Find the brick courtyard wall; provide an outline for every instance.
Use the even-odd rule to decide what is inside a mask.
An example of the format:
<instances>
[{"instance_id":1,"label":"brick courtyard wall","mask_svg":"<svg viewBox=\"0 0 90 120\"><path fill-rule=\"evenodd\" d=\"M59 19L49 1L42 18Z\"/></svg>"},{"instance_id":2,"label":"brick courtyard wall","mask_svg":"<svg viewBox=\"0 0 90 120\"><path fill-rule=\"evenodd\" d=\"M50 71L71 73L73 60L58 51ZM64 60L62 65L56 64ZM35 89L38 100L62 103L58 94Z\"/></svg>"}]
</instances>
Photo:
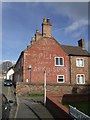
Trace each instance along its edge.
<instances>
[{"instance_id":1,"label":"brick courtyard wall","mask_svg":"<svg viewBox=\"0 0 90 120\"><path fill-rule=\"evenodd\" d=\"M71 85L65 84L67 85L55 84L50 84L52 83L46 85L48 86L46 87L48 95L49 94L71 94L74 93L72 94L81 93L90 93L90 85ZM36 93L34 94L42 94L44 90L44 86L43 88L44 85L40 83L32 83L18 82L16 86L16 94L20 96L21 95L32 94Z\"/></svg>"},{"instance_id":2,"label":"brick courtyard wall","mask_svg":"<svg viewBox=\"0 0 90 120\"><path fill-rule=\"evenodd\" d=\"M16 86L16 93L19 97L20 96L28 94L43 94L43 84L37 84L33 83L35 84L32 83L28 84L30 83L18 82Z\"/></svg>"},{"instance_id":3,"label":"brick courtyard wall","mask_svg":"<svg viewBox=\"0 0 90 120\"><path fill-rule=\"evenodd\" d=\"M52 97L48 96L47 97L46 102L47 100L46 105L46 106L51 113L54 117L55 119L59 118L67 120L74 120L70 117L68 109L64 106L61 104L60 104L58 100ZM53 108L55 109L52 109Z\"/></svg>"},{"instance_id":4,"label":"brick courtyard wall","mask_svg":"<svg viewBox=\"0 0 90 120\"><path fill-rule=\"evenodd\" d=\"M90 94L51 94L53 95L47 94L46 104L47 108L48 108L55 118L62 118L70 120L69 119L71 120L72 119L69 115L69 109L65 107L65 106L61 104L62 102L65 103L69 103L69 104L73 103L74 105L74 102L78 102L87 101L89 104L90 98ZM55 109L52 109L53 108Z\"/></svg>"},{"instance_id":5,"label":"brick courtyard wall","mask_svg":"<svg viewBox=\"0 0 90 120\"><path fill-rule=\"evenodd\" d=\"M77 102L82 102L80 101L84 102L82 101L88 101L89 103L90 97L90 93L88 94L66 94L62 96L62 102L65 103L70 103L74 102L72 103Z\"/></svg>"}]
</instances>

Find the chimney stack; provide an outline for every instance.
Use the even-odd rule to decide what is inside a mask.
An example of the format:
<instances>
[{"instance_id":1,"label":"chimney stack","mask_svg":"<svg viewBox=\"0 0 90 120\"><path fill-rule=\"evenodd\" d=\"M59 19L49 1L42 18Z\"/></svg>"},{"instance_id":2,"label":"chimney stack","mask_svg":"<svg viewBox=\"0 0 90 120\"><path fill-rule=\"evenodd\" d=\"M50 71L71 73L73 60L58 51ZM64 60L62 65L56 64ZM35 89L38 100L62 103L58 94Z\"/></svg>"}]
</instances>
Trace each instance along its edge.
<instances>
[{"instance_id":1,"label":"chimney stack","mask_svg":"<svg viewBox=\"0 0 90 120\"><path fill-rule=\"evenodd\" d=\"M35 43L35 39L36 38L32 37L31 42L31 44L34 44Z\"/></svg>"},{"instance_id":2,"label":"chimney stack","mask_svg":"<svg viewBox=\"0 0 90 120\"><path fill-rule=\"evenodd\" d=\"M84 39L82 37L78 42L78 46L80 47L84 50L85 50L85 46Z\"/></svg>"},{"instance_id":3,"label":"chimney stack","mask_svg":"<svg viewBox=\"0 0 90 120\"><path fill-rule=\"evenodd\" d=\"M39 31L38 29L36 30L35 39L36 41L42 36Z\"/></svg>"},{"instance_id":4,"label":"chimney stack","mask_svg":"<svg viewBox=\"0 0 90 120\"><path fill-rule=\"evenodd\" d=\"M45 37L51 37L51 25L52 27L50 20L50 19L43 18L45 19L43 19L42 28L42 36Z\"/></svg>"}]
</instances>

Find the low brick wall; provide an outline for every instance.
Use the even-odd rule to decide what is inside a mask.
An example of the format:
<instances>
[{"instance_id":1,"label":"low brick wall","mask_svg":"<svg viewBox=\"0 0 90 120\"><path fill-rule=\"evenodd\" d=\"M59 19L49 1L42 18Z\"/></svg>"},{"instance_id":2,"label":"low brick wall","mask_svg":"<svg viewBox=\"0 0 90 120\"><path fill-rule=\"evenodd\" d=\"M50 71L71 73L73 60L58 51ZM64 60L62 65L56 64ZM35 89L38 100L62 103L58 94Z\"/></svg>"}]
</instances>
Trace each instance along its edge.
<instances>
[{"instance_id":1,"label":"low brick wall","mask_svg":"<svg viewBox=\"0 0 90 120\"><path fill-rule=\"evenodd\" d=\"M31 84L22 82L18 82L16 85L16 93L19 97L20 96L28 94L43 94L43 84Z\"/></svg>"},{"instance_id":2,"label":"low brick wall","mask_svg":"<svg viewBox=\"0 0 90 120\"><path fill-rule=\"evenodd\" d=\"M90 98L90 94L64 94L62 97L62 102L66 103L79 102L84 101L88 101L89 103Z\"/></svg>"},{"instance_id":3,"label":"low brick wall","mask_svg":"<svg viewBox=\"0 0 90 120\"><path fill-rule=\"evenodd\" d=\"M83 93L90 93L90 85L81 85L67 84L47 84L47 92L51 93L52 95L53 93L60 94L70 94Z\"/></svg>"},{"instance_id":4,"label":"low brick wall","mask_svg":"<svg viewBox=\"0 0 90 120\"><path fill-rule=\"evenodd\" d=\"M52 98L58 99L57 100L57 101L65 103L79 102L87 101L90 101L90 94L83 94L85 93L81 94L51 94L47 93L47 95L51 97Z\"/></svg>"},{"instance_id":5,"label":"low brick wall","mask_svg":"<svg viewBox=\"0 0 90 120\"><path fill-rule=\"evenodd\" d=\"M59 118L63 118L65 120L73 120L69 114L69 109L64 106L65 105L60 104L60 102L63 103L61 102L68 103L77 102L88 101L89 103L90 99L90 94L54 94L50 95L52 94L47 94L46 105L49 110L53 115L56 119ZM55 109L52 109L53 108Z\"/></svg>"},{"instance_id":6,"label":"low brick wall","mask_svg":"<svg viewBox=\"0 0 90 120\"><path fill-rule=\"evenodd\" d=\"M65 84L67 85L63 84L64 85L60 84L53 84L49 83L51 84L48 83L46 87L47 91L47 93L52 94L71 94L82 93L86 93L90 92L90 85L71 85ZM30 94L36 93L39 94L39 93L42 94L44 89L44 85L40 83L30 83L22 82L18 82L16 85L16 94L20 96L20 95L24 95L29 93Z\"/></svg>"},{"instance_id":7,"label":"low brick wall","mask_svg":"<svg viewBox=\"0 0 90 120\"><path fill-rule=\"evenodd\" d=\"M57 99L58 98L52 98L54 97L47 96L46 105L46 106L51 113L54 117L56 120L59 118L60 120L60 118L66 120L73 120L69 114L69 112L67 108L61 104L59 102Z\"/></svg>"}]
</instances>

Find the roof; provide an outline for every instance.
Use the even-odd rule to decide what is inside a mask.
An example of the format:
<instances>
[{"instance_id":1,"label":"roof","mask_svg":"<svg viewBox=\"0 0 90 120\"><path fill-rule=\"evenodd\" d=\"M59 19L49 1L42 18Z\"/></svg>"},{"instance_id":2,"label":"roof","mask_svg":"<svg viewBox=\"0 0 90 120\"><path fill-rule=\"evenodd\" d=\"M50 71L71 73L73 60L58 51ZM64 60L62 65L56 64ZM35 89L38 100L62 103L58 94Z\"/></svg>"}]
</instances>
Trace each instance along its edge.
<instances>
[{"instance_id":1,"label":"roof","mask_svg":"<svg viewBox=\"0 0 90 120\"><path fill-rule=\"evenodd\" d=\"M74 56L90 56L90 53L86 50L82 50L82 48L78 46L72 46L66 45L62 45L53 37L47 39L52 39L56 41L56 42L64 51L66 53L69 55ZM38 38L40 39L34 42L36 43L28 45L26 49L22 51L15 65L15 67L18 62L20 58L23 54L23 53L27 51L27 49L32 47L36 44L39 43L37 42L43 39L48 37L40 37L42 38Z\"/></svg>"},{"instance_id":2,"label":"roof","mask_svg":"<svg viewBox=\"0 0 90 120\"><path fill-rule=\"evenodd\" d=\"M72 46L66 45L62 45L54 38L52 37L47 39L52 39L56 41L57 44L61 47L63 48L61 49L65 50L63 51L69 55L76 56L74 55L79 56L90 56L90 54L87 50L83 50L81 47L77 46ZM29 48L36 44L38 41L44 39L42 38L46 38L48 37L43 37L41 38L32 45L29 45L24 51L24 53L27 49L29 46Z\"/></svg>"},{"instance_id":3,"label":"roof","mask_svg":"<svg viewBox=\"0 0 90 120\"><path fill-rule=\"evenodd\" d=\"M75 55L86 56L90 56L90 54L87 50L83 50L81 47L77 46L71 46L65 45L61 45L62 49L69 55Z\"/></svg>"}]
</instances>

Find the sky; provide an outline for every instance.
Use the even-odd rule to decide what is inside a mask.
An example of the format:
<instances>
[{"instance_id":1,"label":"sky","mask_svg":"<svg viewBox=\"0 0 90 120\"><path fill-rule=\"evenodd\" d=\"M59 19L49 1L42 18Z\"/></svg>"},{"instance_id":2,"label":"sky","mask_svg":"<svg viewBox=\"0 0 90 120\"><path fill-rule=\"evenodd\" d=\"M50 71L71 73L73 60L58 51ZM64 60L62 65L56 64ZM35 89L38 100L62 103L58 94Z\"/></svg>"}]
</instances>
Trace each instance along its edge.
<instances>
[{"instance_id":1,"label":"sky","mask_svg":"<svg viewBox=\"0 0 90 120\"><path fill-rule=\"evenodd\" d=\"M2 56L0 56L0 60L8 60L17 61L18 57L19 57L21 52L30 44L31 38L32 37L33 37L37 28L42 34L42 28L41 23L42 25L43 18L49 18L52 24L52 36L61 44L68 45L72 45L76 46L78 45L77 42L79 39L84 38L85 40L85 44L87 51L89 42L88 37L88 2L3 2L2 5L2 46L0 47L0 51L2 48Z\"/></svg>"}]
</instances>

